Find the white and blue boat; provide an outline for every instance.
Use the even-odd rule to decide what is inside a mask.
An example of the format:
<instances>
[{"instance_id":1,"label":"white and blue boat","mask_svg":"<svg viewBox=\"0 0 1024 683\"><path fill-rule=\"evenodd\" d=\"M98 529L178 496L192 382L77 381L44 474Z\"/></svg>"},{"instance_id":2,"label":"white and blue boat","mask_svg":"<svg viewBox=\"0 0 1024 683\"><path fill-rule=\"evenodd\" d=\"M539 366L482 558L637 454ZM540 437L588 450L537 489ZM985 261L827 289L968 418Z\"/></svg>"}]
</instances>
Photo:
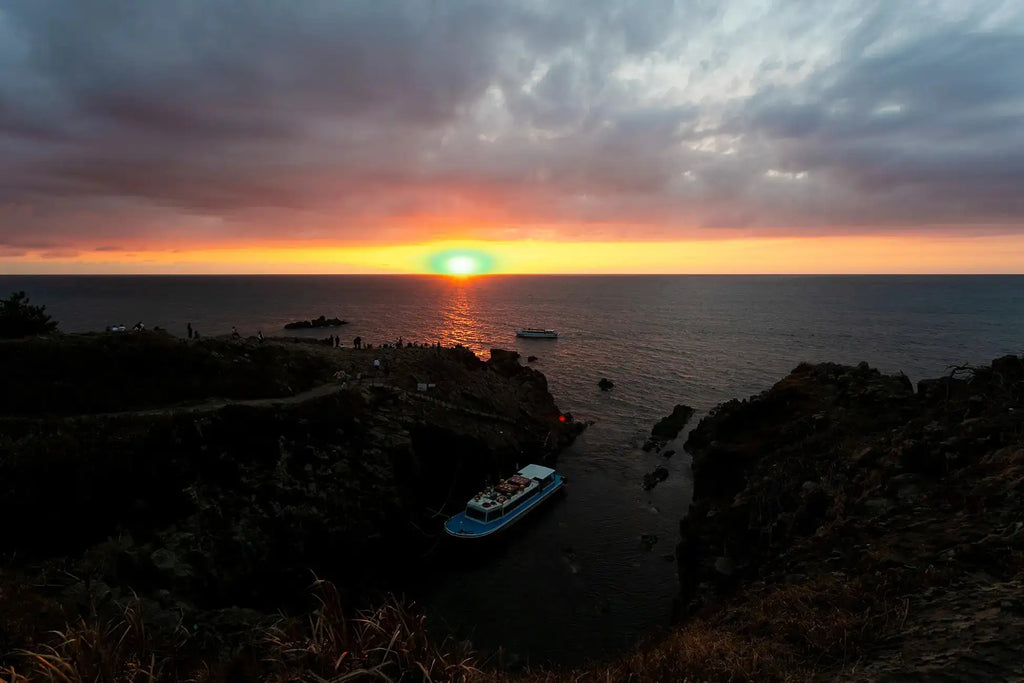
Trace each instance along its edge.
<instances>
[{"instance_id":1,"label":"white and blue boat","mask_svg":"<svg viewBox=\"0 0 1024 683\"><path fill-rule=\"evenodd\" d=\"M478 493L468 501L466 509L448 519L443 526L449 535L459 538L482 538L493 534L511 525L563 487L563 478L553 469L534 464L522 468L514 475Z\"/></svg>"}]
</instances>

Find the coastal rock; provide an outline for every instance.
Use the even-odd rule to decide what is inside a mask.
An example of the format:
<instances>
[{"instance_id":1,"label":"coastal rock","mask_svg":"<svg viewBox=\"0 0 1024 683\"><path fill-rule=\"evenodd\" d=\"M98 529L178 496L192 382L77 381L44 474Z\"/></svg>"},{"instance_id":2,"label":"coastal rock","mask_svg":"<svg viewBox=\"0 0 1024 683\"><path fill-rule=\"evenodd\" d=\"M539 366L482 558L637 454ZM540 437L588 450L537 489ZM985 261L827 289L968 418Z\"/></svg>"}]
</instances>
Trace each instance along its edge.
<instances>
[{"instance_id":1,"label":"coastal rock","mask_svg":"<svg viewBox=\"0 0 1024 683\"><path fill-rule=\"evenodd\" d=\"M603 391L607 391L614 387L614 383L610 380L606 378L602 377L598 383L598 387Z\"/></svg>"},{"instance_id":2,"label":"coastal rock","mask_svg":"<svg viewBox=\"0 0 1024 683\"><path fill-rule=\"evenodd\" d=\"M315 319L291 322L284 325L284 329L292 330L299 329L310 329L330 327L335 327L348 324L347 320L336 318L326 318L323 314Z\"/></svg>"},{"instance_id":3,"label":"coastal rock","mask_svg":"<svg viewBox=\"0 0 1024 683\"><path fill-rule=\"evenodd\" d=\"M856 366L802 364L769 390L745 400L727 402L713 409L690 434L685 448L693 454L694 496L688 516L681 523L677 557L682 613L691 613L713 603L722 623L751 628L751 613L781 594L789 605L808 600L786 628L812 628L817 604L846 605L834 614L857 624L839 652L825 641L790 640L772 615L764 616L758 632L770 633L776 648L802 647L822 680L887 679L912 669L924 677L940 672L951 679L1012 678L1024 661L992 635L1024 626L1023 614L1003 609L1000 601L1019 588L1021 558L1024 554L1024 501L1019 490L1024 479L1024 360L1010 355L985 366L956 369L947 377L919 382L916 395L906 375L886 376L862 363ZM985 652L985 674L964 652ZM900 605L899 621L884 620L885 606ZM847 663L852 652L859 658L855 672Z\"/></svg>"},{"instance_id":4,"label":"coastal rock","mask_svg":"<svg viewBox=\"0 0 1024 683\"><path fill-rule=\"evenodd\" d=\"M658 421L652 429L651 436L656 439L667 441L675 438L693 415L694 409L685 405L677 404L674 408L672 413Z\"/></svg>"},{"instance_id":5,"label":"coastal rock","mask_svg":"<svg viewBox=\"0 0 1024 683\"><path fill-rule=\"evenodd\" d=\"M72 402L45 404L40 396L4 413L4 458L0 459L0 516L24 521L5 527L4 548L20 562L105 583L117 594L184 606L196 620L234 605L268 615L304 604L311 573L335 581L346 604L357 604L375 590L401 590L413 577L407 570L434 546L441 529L435 512L469 496L486 478L511 473L527 453L539 463L552 457L585 428L585 423L563 423L543 373L518 365L515 352L495 353L487 364L464 349L411 348L392 356L390 374L371 383L357 379L372 358L357 351L325 349L315 343L266 340L263 344L193 343L151 334L67 338L63 352L113 364L139 345L141 357L176 370L173 381L191 393L161 393L153 386L137 406L107 403L105 388L85 384L72 393L80 400L94 390L98 407L117 405L119 412L75 414ZM39 348L10 344L11 357L46 359L61 340L41 339ZM284 378L300 392L282 397L266 389ZM83 367L64 376L70 385L93 371ZM152 405L159 396L186 396L191 400ZM435 385L428 396L415 390L424 380ZM221 392L227 381L238 379L233 392ZM45 410L48 405L61 405L63 413Z\"/></svg>"},{"instance_id":6,"label":"coastal rock","mask_svg":"<svg viewBox=\"0 0 1024 683\"><path fill-rule=\"evenodd\" d=\"M674 408L672 413L658 421L652 429L651 436L642 447L645 452L659 451L671 440L675 438L693 415L694 409L686 405L678 404ZM676 451L671 451L664 456L669 457Z\"/></svg>"},{"instance_id":7,"label":"coastal rock","mask_svg":"<svg viewBox=\"0 0 1024 683\"><path fill-rule=\"evenodd\" d=\"M652 472L648 473L643 476L643 490L650 490L669 477L669 471L664 466L658 466Z\"/></svg>"},{"instance_id":8,"label":"coastal rock","mask_svg":"<svg viewBox=\"0 0 1024 683\"><path fill-rule=\"evenodd\" d=\"M489 364L496 369L503 371L510 371L515 372L520 366L518 362L521 356L518 352L511 350L507 350L493 347L490 351L490 357Z\"/></svg>"}]
</instances>

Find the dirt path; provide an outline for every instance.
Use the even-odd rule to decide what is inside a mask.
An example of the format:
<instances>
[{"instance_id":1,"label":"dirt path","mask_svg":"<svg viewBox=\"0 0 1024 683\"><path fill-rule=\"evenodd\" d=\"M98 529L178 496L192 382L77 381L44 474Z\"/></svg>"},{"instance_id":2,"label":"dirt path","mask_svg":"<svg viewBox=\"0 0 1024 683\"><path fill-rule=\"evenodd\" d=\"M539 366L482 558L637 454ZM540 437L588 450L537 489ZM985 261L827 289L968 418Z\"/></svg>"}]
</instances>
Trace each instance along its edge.
<instances>
[{"instance_id":1,"label":"dirt path","mask_svg":"<svg viewBox=\"0 0 1024 683\"><path fill-rule=\"evenodd\" d=\"M351 382L335 382L323 385L287 397L272 397L253 399L237 399L217 398L194 404L184 404L131 411L74 415L65 417L70 419L83 417L108 418L163 416L174 414L193 414L215 412L227 406L267 407L274 406L295 405L332 395L352 386L370 386L388 389L401 396L435 404L459 413L479 418L513 425L517 423L515 419L462 406L422 393L412 392L375 380L370 379Z\"/></svg>"},{"instance_id":2,"label":"dirt path","mask_svg":"<svg viewBox=\"0 0 1024 683\"><path fill-rule=\"evenodd\" d=\"M223 398L209 399L201 403L175 405L131 411L123 411L107 413L83 414L66 416L70 418L79 417L113 418L126 417L159 416L173 414L214 412L230 405L260 407L297 404L331 395L347 387L347 383L330 383L286 397L271 397L255 399L231 399Z\"/></svg>"}]
</instances>

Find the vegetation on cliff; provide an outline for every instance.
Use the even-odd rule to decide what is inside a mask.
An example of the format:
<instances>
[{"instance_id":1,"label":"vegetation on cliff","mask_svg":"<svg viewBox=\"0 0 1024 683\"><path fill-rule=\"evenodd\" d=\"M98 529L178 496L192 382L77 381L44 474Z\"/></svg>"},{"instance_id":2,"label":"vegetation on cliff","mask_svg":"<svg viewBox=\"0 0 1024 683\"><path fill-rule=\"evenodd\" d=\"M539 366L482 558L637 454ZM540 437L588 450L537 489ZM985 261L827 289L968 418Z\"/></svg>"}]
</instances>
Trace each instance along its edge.
<instances>
[{"instance_id":1,"label":"vegetation on cliff","mask_svg":"<svg viewBox=\"0 0 1024 683\"><path fill-rule=\"evenodd\" d=\"M45 306L31 305L29 298L24 291L15 291L6 299L0 300L0 339L16 338L53 332L57 329L57 323L45 311Z\"/></svg>"},{"instance_id":2,"label":"vegetation on cliff","mask_svg":"<svg viewBox=\"0 0 1024 683\"><path fill-rule=\"evenodd\" d=\"M185 627L188 652L217 663L252 646L253 632L266 633L278 609L301 613L309 604L307 588L314 574L333 580L342 603L354 609L430 576L430 554L441 526L433 514L451 498L462 499L485 475L505 474L525 458L543 459L568 443L582 426L562 423L543 376L499 351L486 363L464 349L338 350L296 341L224 339L182 340L149 332L68 336L3 343L6 362L0 372L19 389L31 377L22 401L6 398L0 418L0 516L20 523L3 525L0 570L0 657L18 648L37 650L46 629L107 634L127 604L143 615L158 650L166 651ZM387 372L376 371L373 361L384 352Z\"/></svg>"}]
</instances>

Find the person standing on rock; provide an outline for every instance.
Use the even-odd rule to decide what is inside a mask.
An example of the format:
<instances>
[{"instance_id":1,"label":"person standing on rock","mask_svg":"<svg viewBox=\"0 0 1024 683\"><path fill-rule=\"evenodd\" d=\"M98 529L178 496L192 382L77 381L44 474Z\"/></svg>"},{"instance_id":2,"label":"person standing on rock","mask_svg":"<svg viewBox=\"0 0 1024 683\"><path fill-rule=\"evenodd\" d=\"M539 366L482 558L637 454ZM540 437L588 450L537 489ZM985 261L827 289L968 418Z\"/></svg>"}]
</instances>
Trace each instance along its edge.
<instances>
[{"instance_id":1,"label":"person standing on rock","mask_svg":"<svg viewBox=\"0 0 1024 683\"><path fill-rule=\"evenodd\" d=\"M355 349L361 349L362 345L362 340L360 336L356 336L353 341L353 345Z\"/></svg>"},{"instance_id":2,"label":"person standing on rock","mask_svg":"<svg viewBox=\"0 0 1024 683\"><path fill-rule=\"evenodd\" d=\"M191 340L192 338L193 340L193 330L191 322L187 322L187 338Z\"/></svg>"}]
</instances>

